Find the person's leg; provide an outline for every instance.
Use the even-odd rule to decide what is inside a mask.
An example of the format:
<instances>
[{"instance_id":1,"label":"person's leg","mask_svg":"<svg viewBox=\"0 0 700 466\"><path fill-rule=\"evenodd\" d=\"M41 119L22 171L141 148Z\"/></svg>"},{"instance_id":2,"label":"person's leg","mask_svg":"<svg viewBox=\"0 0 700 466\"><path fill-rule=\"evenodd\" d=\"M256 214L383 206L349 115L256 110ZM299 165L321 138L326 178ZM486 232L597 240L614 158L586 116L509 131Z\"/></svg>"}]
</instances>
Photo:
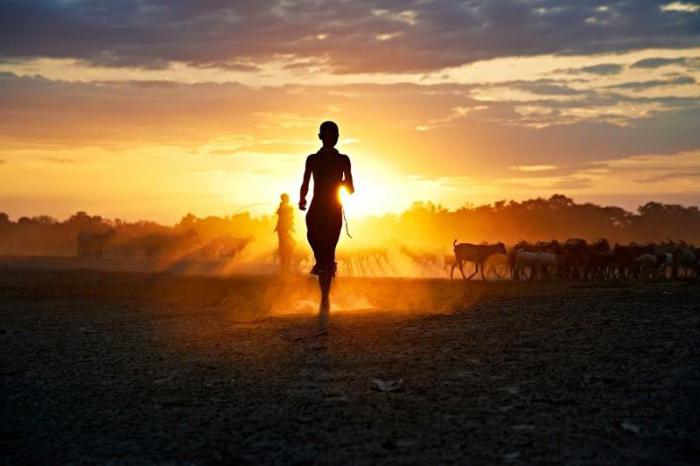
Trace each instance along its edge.
<instances>
[{"instance_id":1,"label":"person's leg","mask_svg":"<svg viewBox=\"0 0 700 466\"><path fill-rule=\"evenodd\" d=\"M322 331L326 330L330 309L330 292L333 278L336 272L335 251L339 238L342 225L342 211L331 211L325 219L326 222L323 229L322 239L319 246L319 263L321 266L319 277L319 284L321 291L321 303L319 313L319 323Z\"/></svg>"},{"instance_id":2,"label":"person's leg","mask_svg":"<svg viewBox=\"0 0 700 466\"><path fill-rule=\"evenodd\" d=\"M342 229L342 225L343 219L342 214L342 210L339 210L332 215L331 224L328 233L329 233L328 242L328 252L327 250L329 264L332 270L332 274L334 277L337 266L335 259L336 249Z\"/></svg>"},{"instance_id":3,"label":"person's leg","mask_svg":"<svg viewBox=\"0 0 700 466\"><path fill-rule=\"evenodd\" d=\"M330 259L329 252L329 239L326 231L323 233L322 238L319 242L318 254L317 259L319 286L320 287L321 299L319 310L319 328L321 332L325 332L327 328L330 310L330 292L332 277L332 271L329 263Z\"/></svg>"},{"instance_id":4,"label":"person's leg","mask_svg":"<svg viewBox=\"0 0 700 466\"><path fill-rule=\"evenodd\" d=\"M319 282L321 293L321 303L322 311L326 313L328 312L330 304L329 298L331 282L334 272L333 268L334 268L332 244L332 237L327 227L324 230L319 243L319 254L317 263L319 266Z\"/></svg>"},{"instance_id":5,"label":"person's leg","mask_svg":"<svg viewBox=\"0 0 700 466\"><path fill-rule=\"evenodd\" d=\"M323 242L321 236L322 232L315 212L311 208L306 216L307 234L307 239L314 255L315 263L311 271L312 274L318 275L318 273L323 254L322 249Z\"/></svg>"}]
</instances>

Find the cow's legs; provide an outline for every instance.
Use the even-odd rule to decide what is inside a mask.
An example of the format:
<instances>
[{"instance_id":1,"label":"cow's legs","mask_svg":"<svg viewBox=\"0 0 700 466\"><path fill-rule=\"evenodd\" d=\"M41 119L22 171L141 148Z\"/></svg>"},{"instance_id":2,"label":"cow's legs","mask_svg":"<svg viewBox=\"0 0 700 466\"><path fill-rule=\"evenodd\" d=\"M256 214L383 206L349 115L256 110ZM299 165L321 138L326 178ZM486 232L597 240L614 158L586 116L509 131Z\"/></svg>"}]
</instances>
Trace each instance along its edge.
<instances>
[{"instance_id":1,"label":"cow's legs","mask_svg":"<svg viewBox=\"0 0 700 466\"><path fill-rule=\"evenodd\" d=\"M475 267L474 271L467 279L467 280L471 280L477 273L479 269L479 263L477 262L475 262Z\"/></svg>"},{"instance_id":2,"label":"cow's legs","mask_svg":"<svg viewBox=\"0 0 700 466\"><path fill-rule=\"evenodd\" d=\"M459 269L463 278L463 279L468 280L463 270L463 265L464 261L460 259L459 262Z\"/></svg>"}]
</instances>

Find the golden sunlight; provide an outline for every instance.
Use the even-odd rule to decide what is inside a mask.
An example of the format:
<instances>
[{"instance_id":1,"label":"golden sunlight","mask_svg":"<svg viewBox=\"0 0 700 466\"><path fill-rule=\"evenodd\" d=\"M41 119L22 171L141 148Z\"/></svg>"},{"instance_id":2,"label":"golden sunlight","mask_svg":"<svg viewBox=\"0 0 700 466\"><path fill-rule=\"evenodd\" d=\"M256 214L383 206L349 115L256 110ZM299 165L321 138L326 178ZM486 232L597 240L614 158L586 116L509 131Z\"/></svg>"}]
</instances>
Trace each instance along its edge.
<instances>
[{"instance_id":1,"label":"golden sunlight","mask_svg":"<svg viewBox=\"0 0 700 466\"><path fill-rule=\"evenodd\" d=\"M345 205L349 199L350 194L346 186L340 186L338 190L338 198L341 203L341 204Z\"/></svg>"},{"instance_id":2,"label":"golden sunlight","mask_svg":"<svg viewBox=\"0 0 700 466\"><path fill-rule=\"evenodd\" d=\"M375 164L371 164L371 168L368 168L369 173L364 172L355 178L355 192L350 194L344 186L339 187L338 195L348 218L359 218L368 216L385 214L391 212L398 212L406 208L409 204L399 195L401 184L398 177L387 170L383 170Z\"/></svg>"},{"instance_id":3,"label":"golden sunlight","mask_svg":"<svg viewBox=\"0 0 700 466\"><path fill-rule=\"evenodd\" d=\"M2 464L72 463L87 458L100 465L122 457L125 463L295 463L312 457L323 463L403 462L534 463L543 457L565 463L699 463L687 433L698 430L700 402L686 394L700 390L700 365L683 356L697 350L700 253L700 0L563 0L179 1L0 0L0 284L1 354L3 381ZM642 390L623 390L637 384L659 396L650 404ZM564 405L568 415L556 424L549 422ZM58 387L58 395L46 398L47 385ZM29 404L43 416L26 416Z\"/></svg>"}]
</instances>

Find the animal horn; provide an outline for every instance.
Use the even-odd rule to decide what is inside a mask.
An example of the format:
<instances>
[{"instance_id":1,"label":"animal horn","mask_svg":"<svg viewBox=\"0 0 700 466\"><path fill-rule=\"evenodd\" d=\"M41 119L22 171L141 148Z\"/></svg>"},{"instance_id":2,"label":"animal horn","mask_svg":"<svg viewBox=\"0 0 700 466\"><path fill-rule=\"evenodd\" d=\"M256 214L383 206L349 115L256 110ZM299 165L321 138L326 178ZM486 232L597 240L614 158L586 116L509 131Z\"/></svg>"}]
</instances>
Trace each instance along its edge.
<instances>
[{"instance_id":1,"label":"animal horn","mask_svg":"<svg viewBox=\"0 0 700 466\"><path fill-rule=\"evenodd\" d=\"M454 239L453 243L453 247L456 247L457 243L457 239Z\"/></svg>"}]
</instances>

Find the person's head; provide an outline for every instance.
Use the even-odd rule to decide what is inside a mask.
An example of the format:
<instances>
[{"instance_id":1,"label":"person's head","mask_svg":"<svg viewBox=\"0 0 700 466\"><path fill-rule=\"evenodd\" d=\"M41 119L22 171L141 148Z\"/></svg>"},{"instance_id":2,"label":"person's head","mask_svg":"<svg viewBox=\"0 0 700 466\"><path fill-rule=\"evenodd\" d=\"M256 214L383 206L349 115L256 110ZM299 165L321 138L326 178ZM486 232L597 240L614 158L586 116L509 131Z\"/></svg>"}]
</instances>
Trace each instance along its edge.
<instances>
[{"instance_id":1,"label":"person's head","mask_svg":"<svg viewBox=\"0 0 700 466\"><path fill-rule=\"evenodd\" d=\"M320 126L319 134L319 138L323 143L324 147L334 147L338 141L339 135L339 129L336 123L332 121L324 121Z\"/></svg>"},{"instance_id":2,"label":"person's head","mask_svg":"<svg viewBox=\"0 0 700 466\"><path fill-rule=\"evenodd\" d=\"M280 197L282 203L288 203L289 201L289 195L286 193L282 193Z\"/></svg>"}]
</instances>

